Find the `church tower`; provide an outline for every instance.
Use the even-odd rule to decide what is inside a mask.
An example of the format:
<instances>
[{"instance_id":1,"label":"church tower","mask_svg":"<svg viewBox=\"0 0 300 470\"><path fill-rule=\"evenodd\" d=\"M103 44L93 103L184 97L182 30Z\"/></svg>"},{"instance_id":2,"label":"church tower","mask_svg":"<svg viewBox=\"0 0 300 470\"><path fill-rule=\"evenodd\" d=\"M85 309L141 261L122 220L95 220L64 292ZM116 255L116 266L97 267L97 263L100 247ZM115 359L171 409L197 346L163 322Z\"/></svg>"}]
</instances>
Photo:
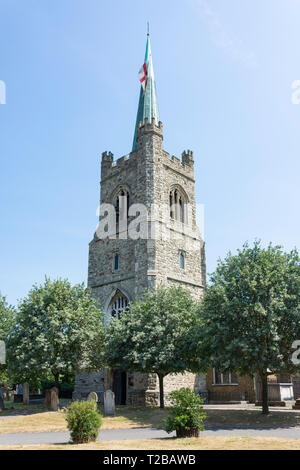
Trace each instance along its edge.
<instances>
[{"instance_id":1,"label":"church tower","mask_svg":"<svg viewBox=\"0 0 300 470\"><path fill-rule=\"evenodd\" d=\"M102 153L101 169L100 223L89 248L88 286L105 311L106 320L128 306L135 298L141 298L146 289L156 288L159 284L179 284L190 290L195 298L199 299L202 295L206 279L205 250L204 243L196 223L194 164L193 152L189 150L183 152L181 158L173 157L163 149L163 129L159 116L149 34L148 34L144 64L140 72L141 85L138 109L132 149L131 153L116 160L111 152ZM80 373L76 378L75 392L84 397L91 391L97 392L101 401L104 389L110 388L114 390L117 404L144 405L158 402L158 383L155 374L128 374L117 371L104 371L91 374ZM205 390L205 377L187 373L183 375L165 377L165 392L184 386L190 386L198 390Z\"/></svg>"}]
</instances>

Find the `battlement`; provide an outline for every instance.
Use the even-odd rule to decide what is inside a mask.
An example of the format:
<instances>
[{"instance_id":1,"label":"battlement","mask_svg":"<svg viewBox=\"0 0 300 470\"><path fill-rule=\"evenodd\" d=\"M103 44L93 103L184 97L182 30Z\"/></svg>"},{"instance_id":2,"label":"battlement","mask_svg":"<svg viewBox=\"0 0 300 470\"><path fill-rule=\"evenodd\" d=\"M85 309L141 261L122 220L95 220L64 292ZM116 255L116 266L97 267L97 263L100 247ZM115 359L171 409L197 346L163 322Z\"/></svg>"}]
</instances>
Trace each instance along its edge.
<instances>
[{"instance_id":1,"label":"battlement","mask_svg":"<svg viewBox=\"0 0 300 470\"><path fill-rule=\"evenodd\" d=\"M146 143L143 138L146 134L156 134L162 138L162 125L161 121L157 126L153 117L150 124L147 118L145 118L145 124L139 123L138 133L139 149L121 157L114 161L114 156L112 152L106 151L102 153L101 170L101 178L102 180L114 175L120 171L127 168L129 166L137 164L137 158L140 162L145 158L144 153L140 155L140 151L145 144ZM183 151L181 158L174 156L172 156L167 152L160 148L163 157L162 162L178 171L184 172L188 176L193 178L193 163L194 165L193 152L189 150Z\"/></svg>"},{"instance_id":2,"label":"battlement","mask_svg":"<svg viewBox=\"0 0 300 470\"><path fill-rule=\"evenodd\" d=\"M193 155L193 151L189 150L185 151L183 151L182 156L182 164L185 165L190 165L194 163Z\"/></svg>"},{"instance_id":3,"label":"battlement","mask_svg":"<svg viewBox=\"0 0 300 470\"><path fill-rule=\"evenodd\" d=\"M114 161L114 167L124 167L129 160L130 158L130 153L129 155L125 155L117 159L115 163Z\"/></svg>"},{"instance_id":4,"label":"battlement","mask_svg":"<svg viewBox=\"0 0 300 470\"><path fill-rule=\"evenodd\" d=\"M163 150L163 154L165 158L164 162L169 166L174 168L174 169L182 172L183 171L189 175L190 177L193 173L194 169L193 165L194 163L193 156L193 152L189 150L183 152L182 155L181 159L173 155L171 157L168 152L164 151Z\"/></svg>"},{"instance_id":5,"label":"battlement","mask_svg":"<svg viewBox=\"0 0 300 470\"><path fill-rule=\"evenodd\" d=\"M114 174L127 166L134 160L135 156L135 152L131 152L131 153L123 156L114 161L114 155L110 152L103 152L102 154L101 169L101 179L103 179L109 176Z\"/></svg>"},{"instance_id":6,"label":"battlement","mask_svg":"<svg viewBox=\"0 0 300 470\"><path fill-rule=\"evenodd\" d=\"M104 162L113 163L113 159L114 155L110 151L108 152L106 151L102 153L102 162Z\"/></svg>"},{"instance_id":7,"label":"battlement","mask_svg":"<svg viewBox=\"0 0 300 470\"><path fill-rule=\"evenodd\" d=\"M152 118L151 122L148 121L148 118L145 118L144 125L143 125L141 121L139 122L138 127L138 138L143 135L149 133L153 133L153 132L161 136L162 138L162 128L163 128L161 120L160 122L159 120L158 127L155 122L155 118Z\"/></svg>"}]
</instances>

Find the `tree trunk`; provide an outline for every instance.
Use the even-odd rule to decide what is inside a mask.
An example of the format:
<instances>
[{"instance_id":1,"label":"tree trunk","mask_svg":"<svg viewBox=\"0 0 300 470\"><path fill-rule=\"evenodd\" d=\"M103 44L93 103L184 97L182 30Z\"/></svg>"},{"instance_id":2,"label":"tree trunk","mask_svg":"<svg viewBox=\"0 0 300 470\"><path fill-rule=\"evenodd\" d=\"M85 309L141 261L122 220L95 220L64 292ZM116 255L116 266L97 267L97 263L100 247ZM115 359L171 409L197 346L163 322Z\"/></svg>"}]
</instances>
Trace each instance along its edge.
<instances>
[{"instance_id":1,"label":"tree trunk","mask_svg":"<svg viewBox=\"0 0 300 470\"><path fill-rule=\"evenodd\" d=\"M55 386L58 390L58 396L59 394L59 373L53 373L55 382Z\"/></svg>"},{"instance_id":2,"label":"tree trunk","mask_svg":"<svg viewBox=\"0 0 300 470\"><path fill-rule=\"evenodd\" d=\"M158 374L159 380L159 385L160 403L160 408L164 409L164 383L163 385L164 375L162 374Z\"/></svg>"},{"instance_id":3,"label":"tree trunk","mask_svg":"<svg viewBox=\"0 0 300 470\"><path fill-rule=\"evenodd\" d=\"M262 414L267 414L269 413L268 396L268 375L263 373L259 376L261 377L262 387Z\"/></svg>"}]
</instances>

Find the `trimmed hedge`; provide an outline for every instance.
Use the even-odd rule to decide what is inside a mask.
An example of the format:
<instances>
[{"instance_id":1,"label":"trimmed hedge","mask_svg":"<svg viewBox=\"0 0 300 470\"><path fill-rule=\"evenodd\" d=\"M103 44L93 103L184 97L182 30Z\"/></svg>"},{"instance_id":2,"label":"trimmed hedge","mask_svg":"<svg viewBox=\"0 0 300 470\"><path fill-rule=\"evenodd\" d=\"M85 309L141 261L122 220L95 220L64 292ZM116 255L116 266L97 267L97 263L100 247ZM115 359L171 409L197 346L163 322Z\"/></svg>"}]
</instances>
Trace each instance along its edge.
<instances>
[{"instance_id":1,"label":"trimmed hedge","mask_svg":"<svg viewBox=\"0 0 300 470\"><path fill-rule=\"evenodd\" d=\"M166 421L166 431L170 433L175 430L178 437L197 437L200 430L204 430L203 422L206 417L205 413L201 412L203 408L203 401L201 397L197 395L187 388L183 388L171 392L170 395L171 406L169 410L169 415L170 415Z\"/></svg>"},{"instance_id":2,"label":"trimmed hedge","mask_svg":"<svg viewBox=\"0 0 300 470\"><path fill-rule=\"evenodd\" d=\"M66 418L68 425L68 429L70 430L73 443L84 443L96 441L98 434L100 428L102 423L102 415L98 412L97 405L94 401L74 401L68 408Z\"/></svg>"}]
</instances>

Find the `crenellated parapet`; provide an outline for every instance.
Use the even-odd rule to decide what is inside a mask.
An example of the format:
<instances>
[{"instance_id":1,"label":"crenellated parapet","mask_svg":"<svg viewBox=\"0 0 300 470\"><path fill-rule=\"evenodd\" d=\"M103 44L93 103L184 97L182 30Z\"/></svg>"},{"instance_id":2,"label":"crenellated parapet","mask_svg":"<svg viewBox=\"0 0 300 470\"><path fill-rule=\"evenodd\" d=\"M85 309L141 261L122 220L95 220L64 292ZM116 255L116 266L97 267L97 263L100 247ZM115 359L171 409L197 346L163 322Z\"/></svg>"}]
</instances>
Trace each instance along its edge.
<instances>
[{"instance_id":1,"label":"crenellated parapet","mask_svg":"<svg viewBox=\"0 0 300 470\"><path fill-rule=\"evenodd\" d=\"M121 157L114 161L114 155L110 152L102 152L101 171L101 178L102 180L110 176L112 176L132 163L135 158L135 152L131 152L129 155L125 155Z\"/></svg>"},{"instance_id":2,"label":"crenellated parapet","mask_svg":"<svg viewBox=\"0 0 300 470\"><path fill-rule=\"evenodd\" d=\"M156 147L159 151L162 158L162 162L177 171L179 171L190 178L193 178L194 172L194 163L193 152L190 150L186 150L182 152L181 159L173 155L172 156L161 148L161 142L163 137L162 133L163 127L161 121L157 125L153 117L150 123L146 117L145 120L145 124L139 123L138 134L138 150L136 150L127 155L121 157L114 161L114 156L111 151L102 153L101 172L101 181L116 174L130 166L136 165L137 160L141 163L145 158L145 153L144 151L147 147L147 141L154 135L159 137L158 140L156 136Z\"/></svg>"},{"instance_id":3,"label":"crenellated parapet","mask_svg":"<svg viewBox=\"0 0 300 470\"><path fill-rule=\"evenodd\" d=\"M106 162L111 163L113 162L113 159L114 155L110 151L108 152L106 151L102 153L102 162Z\"/></svg>"},{"instance_id":4,"label":"crenellated parapet","mask_svg":"<svg viewBox=\"0 0 300 470\"><path fill-rule=\"evenodd\" d=\"M181 159L173 155L171 157L169 153L163 150L163 155L164 159L163 160L164 164L175 171L178 171L182 173L187 175L188 177L193 178L194 172L194 167L193 152L189 150L183 152L182 155Z\"/></svg>"},{"instance_id":5,"label":"crenellated parapet","mask_svg":"<svg viewBox=\"0 0 300 470\"><path fill-rule=\"evenodd\" d=\"M182 164L185 165L192 165L194 164L193 151L189 150L185 150L187 151L183 151L182 156Z\"/></svg>"},{"instance_id":6,"label":"crenellated parapet","mask_svg":"<svg viewBox=\"0 0 300 470\"><path fill-rule=\"evenodd\" d=\"M110 151L108 152L106 151L102 153L101 166L101 177L109 173L114 164L113 162L114 156Z\"/></svg>"},{"instance_id":7,"label":"crenellated parapet","mask_svg":"<svg viewBox=\"0 0 300 470\"><path fill-rule=\"evenodd\" d=\"M137 141L142 136L146 134L153 133L160 136L162 139L163 137L163 126L161 121L160 120L157 126L155 118L152 118L151 122L148 121L148 118L145 118L144 126L141 121L140 123L139 121L138 128L138 132Z\"/></svg>"}]
</instances>

